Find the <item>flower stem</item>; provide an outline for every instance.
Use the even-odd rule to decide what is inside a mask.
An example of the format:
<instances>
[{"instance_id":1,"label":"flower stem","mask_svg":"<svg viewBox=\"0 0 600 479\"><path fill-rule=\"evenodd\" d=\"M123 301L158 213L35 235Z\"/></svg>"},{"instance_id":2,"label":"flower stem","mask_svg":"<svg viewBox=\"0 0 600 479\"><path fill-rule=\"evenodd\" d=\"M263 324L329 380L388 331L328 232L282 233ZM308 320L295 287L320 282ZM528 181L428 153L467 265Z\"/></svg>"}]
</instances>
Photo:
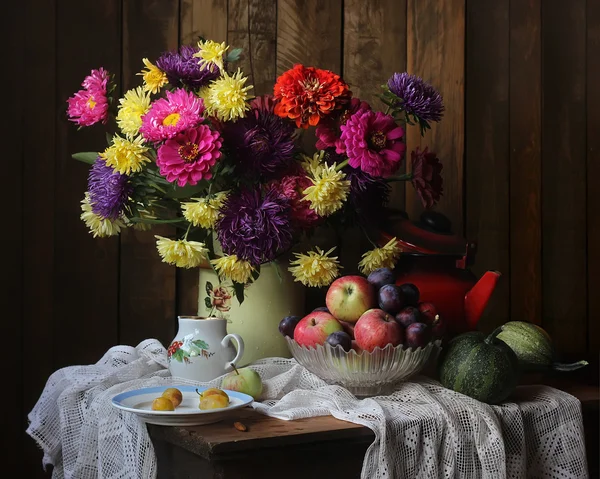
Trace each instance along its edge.
<instances>
[{"instance_id":1,"label":"flower stem","mask_svg":"<svg viewBox=\"0 0 600 479\"><path fill-rule=\"evenodd\" d=\"M192 225L193 224L189 223L185 234L183 239L186 240L187 240L187 237L190 231Z\"/></svg>"},{"instance_id":2,"label":"flower stem","mask_svg":"<svg viewBox=\"0 0 600 479\"><path fill-rule=\"evenodd\" d=\"M349 164L349 159L347 159L336 165L335 171L339 171Z\"/></svg>"},{"instance_id":3,"label":"flower stem","mask_svg":"<svg viewBox=\"0 0 600 479\"><path fill-rule=\"evenodd\" d=\"M396 176L391 176L387 178L385 178L385 182L404 181L408 181L412 179L413 177L412 173L407 173L402 175Z\"/></svg>"}]
</instances>

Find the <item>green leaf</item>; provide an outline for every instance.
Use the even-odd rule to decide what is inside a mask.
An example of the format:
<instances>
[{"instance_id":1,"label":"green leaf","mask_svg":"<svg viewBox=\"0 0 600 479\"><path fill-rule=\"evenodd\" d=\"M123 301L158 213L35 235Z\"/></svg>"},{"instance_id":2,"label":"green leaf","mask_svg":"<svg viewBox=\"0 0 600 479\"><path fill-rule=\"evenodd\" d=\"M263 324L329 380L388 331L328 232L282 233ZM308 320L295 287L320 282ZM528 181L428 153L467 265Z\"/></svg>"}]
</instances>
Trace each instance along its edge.
<instances>
[{"instance_id":1,"label":"green leaf","mask_svg":"<svg viewBox=\"0 0 600 479\"><path fill-rule=\"evenodd\" d=\"M182 362L184 357L184 353L183 350L179 349L172 355L172 359L174 359L180 362Z\"/></svg>"},{"instance_id":2,"label":"green leaf","mask_svg":"<svg viewBox=\"0 0 600 479\"><path fill-rule=\"evenodd\" d=\"M240 305L243 303L244 299L244 284L235 282L233 282L234 292L235 290L236 297Z\"/></svg>"},{"instance_id":3,"label":"green leaf","mask_svg":"<svg viewBox=\"0 0 600 479\"><path fill-rule=\"evenodd\" d=\"M207 187L208 183L205 181L200 181L196 186L188 185L183 187L179 187L175 186L171 191L167 191L165 196L171 198L175 198L179 199L184 198L189 198L195 195L204 191Z\"/></svg>"},{"instance_id":4,"label":"green leaf","mask_svg":"<svg viewBox=\"0 0 600 479\"><path fill-rule=\"evenodd\" d=\"M113 141L113 137L110 133L106 132L105 137L108 145L111 146Z\"/></svg>"},{"instance_id":5,"label":"green leaf","mask_svg":"<svg viewBox=\"0 0 600 479\"><path fill-rule=\"evenodd\" d=\"M230 51L226 57L226 61L229 62L233 62L239 60L240 57L243 50L242 48L235 48Z\"/></svg>"},{"instance_id":6,"label":"green leaf","mask_svg":"<svg viewBox=\"0 0 600 479\"><path fill-rule=\"evenodd\" d=\"M196 346L201 349L208 349L209 347L209 346L205 341L201 340L195 340L191 342Z\"/></svg>"},{"instance_id":7,"label":"green leaf","mask_svg":"<svg viewBox=\"0 0 600 479\"><path fill-rule=\"evenodd\" d=\"M84 163L90 164L94 164L99 155L98 152L80 152L72 155L72 159L73 158Z\"/></svg>"},{"instance_id":8,"label":"green leaf","mask_svg":"<svg viewBox=\"0 0 600 479\"><path fill-rule=\"evenodd\" d=\"M212 308L212 302L210 298L209 297L205 297L205 305L208 310L211 310Z\"/></svg>"},{"instance_id":9,"label":"green leaf","mask_svg":"<svg viewBox=\"0 0 600 479\"><path fill-rule=\"evenodd\" d=\"M212 283L209 281L207 281L205 286L206 292L209 296L211 294L214 288L213 287Z\"/></svg>"},{"instance_id":10,"label":"green leaf","mask_svg":"<svg viewBox=\"0 0 600 479\"><path fill-rule=\"evenodd\" d=\"M260 265L255 268L255 269L252 273L253 282L254 281L256 281L260 275Z\"/></svg>"}]
</instances>

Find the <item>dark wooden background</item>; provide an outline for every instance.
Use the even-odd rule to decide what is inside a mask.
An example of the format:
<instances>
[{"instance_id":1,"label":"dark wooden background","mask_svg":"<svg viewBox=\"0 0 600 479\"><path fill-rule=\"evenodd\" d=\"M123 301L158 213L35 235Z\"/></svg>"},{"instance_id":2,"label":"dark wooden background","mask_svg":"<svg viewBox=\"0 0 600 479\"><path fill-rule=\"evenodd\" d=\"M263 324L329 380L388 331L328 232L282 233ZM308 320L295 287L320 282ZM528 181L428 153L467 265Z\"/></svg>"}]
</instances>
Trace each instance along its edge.
<instances>
[{"instance_id":1,"label":"dark wooden background","mask_svg":"<svg viewBox=\"0 0 600 479\"><path fill-rule=\"evenodd\" d=\"M78 217L88 168L71 159L72 152L104 148L104 139L100 127L78 131L65 118L66 103L90 69L102 66L115 74L122 91L138 84L142 57L156 58L160 53L203 36L246 49L241 66L252 78L256 94L270 92L277 74L299 62L337 71L350 83L355 94L369 101L391 73L404 70L422 76L440 89L445 99L446 118L422 141L414 129L407 136L410 148L422 142L438 152L444 164L445 195L439 207L451 217L456 229L480 244L475 270L498 269L504 274L482 327L487 328L509 319L536 321L549 331L562 355L588 359L597 364L600 338L600 201L597 188L600 168L600 0L586 0L243 0L23 0L5 5L2 31L13 32L3 51L10 61L2 73L10 88L5 94L4 168L3 273L4 346L8 393L3 399L3 465L18 464L21 478L41 476L41 453L24 433L29 413L53 370L70 365L95 363L113 344L135 344L151 336L168 343L175 333L175 315L195 310L196 272L178 272L158 260L152 234L127 231L119 238L94 240ZM393 204L417 215L420 206L410 187L395 190ZM13 452L23 448L29 459L21 463Z\"/></svg>"}]
</instances>

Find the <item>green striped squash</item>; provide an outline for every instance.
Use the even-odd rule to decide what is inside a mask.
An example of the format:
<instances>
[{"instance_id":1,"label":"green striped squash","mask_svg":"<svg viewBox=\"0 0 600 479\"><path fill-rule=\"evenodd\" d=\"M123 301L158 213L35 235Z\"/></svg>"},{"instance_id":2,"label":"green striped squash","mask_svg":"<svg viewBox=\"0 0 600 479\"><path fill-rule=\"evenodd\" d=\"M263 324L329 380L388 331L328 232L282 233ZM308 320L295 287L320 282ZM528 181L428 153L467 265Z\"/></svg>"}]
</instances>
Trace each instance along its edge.
<instances>
[{"instance_id":1,"label":"green striped squash","mask_svg":"<svg viewBox=\"0 0 600 479\"><path fill-rule=\"evenodd\" d=\"M444 349L438 365L438 371L441 384L445 387L466 395L483 402L490 404L502 403L516 388L519 374L518 358L511 348L496 338L497 330L488 336L480 332L471 332L462 334L452 339Z\"/></svg>"},{"instance_id":2,"label":"green striped squash","mask_svg":"<svg viewBox=\"0 0 600 479\"><path fill-rule=\"evenodd\" d=\"M568 364L557 362L551 337L544 329L534 324L522 321L510 321L499 327L497 331L497 338L506 343L516 354L519 360L522 371L536 371L546 369L553 369L559 371L572 371L588 365L587 361L580 361Z\"/></svg>"}]
</instances>

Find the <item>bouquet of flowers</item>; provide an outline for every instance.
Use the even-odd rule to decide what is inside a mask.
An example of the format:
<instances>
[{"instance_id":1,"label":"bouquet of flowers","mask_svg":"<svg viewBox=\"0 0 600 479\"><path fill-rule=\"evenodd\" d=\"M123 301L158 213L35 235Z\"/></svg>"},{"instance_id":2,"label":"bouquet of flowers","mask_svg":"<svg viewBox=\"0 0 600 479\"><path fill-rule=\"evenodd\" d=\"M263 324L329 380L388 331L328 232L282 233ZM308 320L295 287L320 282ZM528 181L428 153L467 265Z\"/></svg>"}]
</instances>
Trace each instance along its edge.
<instances>
[{"instance_id":1,"label":"bouquet of flowers","mask_svg":"<svg viewBox=\"0 0 600 479\"><path fill-rule=\"evenodd\" d=\"M295 279L307 286L326 286L339 275L340 265L333 249L325 251L317 247L302 251L296 250L315 229L326 224L341 228L358 224L365 233L376 226L387 200L391 181L410 181L427 208L437 203L442 193L441 163L433 151L412 151L410 174L394 176L405 158L405 126L416 125L423 132L443 115L442 97L434 88L416 76L396 72L384 86L381 97L388 111L374 111L368 103L355 97L341 77L330 71L298 64L277 78L272 95L253 97L245 74L231 67L241 54L239 49L229 50L227 44L201 39L196 46L187 45L159 57L154 63L144 58L140 85L126 92L117 102L113 102L114 82L105 68L94 70L83 80L82 89L68 99L67 117L82 128L103 123L112 133L106 133L109 143L105 151L76 153L72 157L90 164L87 191L81 203L81 218L96 238L117 235L126 227L148 229L157 224L171 224L177 234L171 238L156 236L157 251L164 262L186 269L210 264L221 278L233 281L239 301L243 300L243 286L257 279L261 267L292 251L295 256L289 268ZM365 274L380 267L393 265L401 253L394 240L365 252L358 267ZM315 127L316 143L312 152L301 149L302 131Z\"/></svg>"}]
</instances>

